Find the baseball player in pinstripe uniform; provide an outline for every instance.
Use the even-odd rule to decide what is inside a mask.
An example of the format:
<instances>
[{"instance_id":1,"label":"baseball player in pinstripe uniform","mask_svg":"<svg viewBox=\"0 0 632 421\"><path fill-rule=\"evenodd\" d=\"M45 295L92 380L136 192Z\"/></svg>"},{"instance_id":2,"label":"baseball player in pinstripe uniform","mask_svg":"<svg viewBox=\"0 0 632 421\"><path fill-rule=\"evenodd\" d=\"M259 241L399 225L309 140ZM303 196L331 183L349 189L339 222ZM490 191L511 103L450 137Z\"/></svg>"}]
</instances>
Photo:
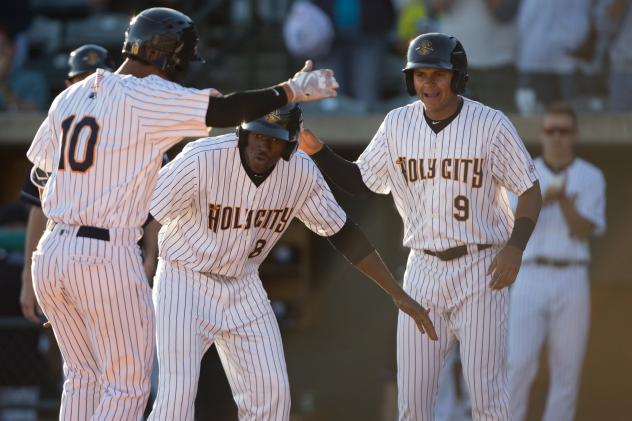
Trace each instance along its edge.
<instances>
[{"instance_id":1,"label":"baseball player in pinstripe uniform","mask_svg":"<svg viewBox=\"0 0 632 421\"><path fill-rule=\"evenodd\" d=\"M398 307L410 316L417 330L436 340L436 334L425 309L403 291L361 231L350 221L335 200L320 171L303 152L295 154L302 117L298 105L289 104L260 119L242 124L235 134L203 139L190 143L174 161L161 170L152 200L151 215L163 225L159 235L160 258L154 291L157 331L157 350L160 370L159 391L149 420L192 420L201 359L211 345L215 344L230 383L237 406L240 420L288 420L290 412L289 386L279 328L258 274L258 268L294 218L298 218L312 231L325 237L360 270L373 279L391 296Z\"/></svg>"},{"instance_id":2,"label":"baseball player in pinstripe uniform","mask_svg":"<svg viewBox=\"0 0 632 421\"><path fill-rule=\"evenodd\" d=\"M432 420L439 373L448 352L459 340L463 373L471 396L473 418L479 420L505 420L510 418L506 366L506 348L508 293L506 287L513 282L520 266L522 253L535 224L542 202L533 163L511 122L500 112L461 96L468 78L465 50L457 39L443 34L427 33L410 42L404 74L408 92L421 100L390 112L365 150L354 164L343 160L306 129L301 138L302 148L312 156L321 169L345 190L358 194L391 194L404 223L404 245L411 248L404 278L404 289L430 310L439 338L437 342L430 341L415 330L407 318L399 316L397 343L399 414L400 420ZM507 189L519 196L515 220L507 199Z\"/></svg>"},{"instance_id":3,"label":"baseball player in pinstripe uniform","mask_svg":"<svg viewBox=\"0 0 632 421\"><path fill-rule=\"evenodd\" d=\"M47 218L42 211L38 188L44 186L45 180L31 180L30 174L24 181L20 196L21 201L31 206L29 210L29 216L26 230L25 253L25 260L22 275L22 287L20 297L20 302L23 314L29 320L35 323L40 323L41 310L37 304L33 287L31 273L31 257L46 227ZM100 68L110 71L115 67L112 59L106 49L94 44L86 44L72 51L69 55L68 63L69 69L64 85L68 87L86 78Z\"/></svg>"},{"instance_id":4,"label":"baseball player in pinstripe uniform","mask_svg":"<svg viewBox=\"0 0 632 421\"><path fill-rule=\"evenodd\" d=\"M543 118L541 134L542 155L535 160L543 191L543 207L538 224L524 254L524 263L510 292L509 367L513 419L517 421L524 420L527 412L529 390L537 371L540 351L546 340L548 352L550 379L546 407L542 420L557 421L573 420L590 322L590 302L588 264L590 260L589 239L605 232L605 182L603 174L598 168L575 155L574 148L577 138L577 118L573 108L563 103L550 106Z\"/></svg>"},{"instance_id":5,"label":"baseball player in pinstripe uniform","mask_svg":"<svg viewBox=\"0 0 632 421\"><path fill-rule=\"evenodd\" d=\"M151 8L133 18L127 31L123 48L125 60L114 74L101 69L81 82L70 86L55 99L27 154L37 170L50 174L42 194L42 207L50 223L32 258L33 285L38 302L51 323L65 363L65 379L60 414L62 420L140 420L147 400L153 349L154 313L137 243L142 231L141 226L148 215L150 200L164 152L184 137L206 135L208 127L229 127L266 114L291 100L302 102L334 96L337 84L330 70L311 71L311 62L290 80L270 88L222 96L213 89L189 89L178 84L191 61L202 60L197 53L197 33L193 23L186 15L168 8Z\"/></svg>"}]
</instances>

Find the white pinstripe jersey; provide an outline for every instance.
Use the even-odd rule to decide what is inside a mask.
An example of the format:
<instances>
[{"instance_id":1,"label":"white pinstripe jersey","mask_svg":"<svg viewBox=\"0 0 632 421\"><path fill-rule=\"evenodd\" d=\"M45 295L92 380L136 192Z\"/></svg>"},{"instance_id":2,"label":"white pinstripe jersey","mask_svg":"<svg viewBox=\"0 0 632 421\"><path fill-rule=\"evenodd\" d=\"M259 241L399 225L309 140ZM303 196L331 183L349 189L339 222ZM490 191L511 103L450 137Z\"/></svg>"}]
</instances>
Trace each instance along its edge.
<instances>
[{"instance_id":1,"label":"white pinstripe jersey","mask_svg":"<svg viewBox=\"0 0 632 421\"><path fill-rule=\"evenodd\" d=\"M46 119L40 127L27 154L34 165L52 173L43 192L42 201L44 213L55 222L73 225L87 225L105 228L124 227L138 227L146 220L151 195L164 152L184 137L207 135L205 119L209 95L218 95L213 89L200 90L187 88L153 75L144 78L115 74L99 69L95 74L63 91L53 102Z\"/></svg>"},{"instance_id":2,"label":"white pinstripe jersey","mask_svg":"<svg viewBox=\"0 0 632 421\"><path fill-rule=\"evenodd\" d=\"M161 170L151 203L151 215L163 225L159 235L159 254L162 259L195 271L233 277L254 273L294 218L298 218L312 231L322 236L330 236L338 232L346 222L346 214L335 200L320 171L308 156L299 151L289 161L279 160L271 174L257 187L248 176L242 164L235 133L222 136L202 139L189 143L175 159Z\"/></svg>"},{"instance_id":3,"label":"white pinstripe jersey","mask_svg":"<svg viewBox=\"0 0 632 421\"><path fill-rule=\"evenodd\" d=\"M369 145L357 160L365 185L376 193L392 194L398 211L404 222L404 246L416 249L443 250L463 244L503 244L508 240L513 224L513 214L508 202L506 189L522 195L537 179L534 165L513 125L501 112L463 97L464 102L460 112L450 124L437 134L428 125L423 114L423 104L419 101L389 112Z\"/></svg>"},{"instance_id":4,"label":"white pinstripe jersey","mask_svg":"<svg viewBox=\"0 0 632 421\"><path fill-rule=\"evenodd\" d=\"M559 203L555 202L542 208L534 231L524 252L523 261L527 261L536 257L543 257L553 259L586 261L590 260L589 240L580 240L571 236L566 222L561 210ZM605 211L605 179L601 171L595 166L580 158L576 158L564 171L566 179L565 191L567 196L575 198L575 208L580 215L590 221L595 227L595 235L602 235L606 230ZM543 158L539 157L534 162L539 174L542 192L545 193L556 174L544 163Z\"/></svg>"}]
</instances>

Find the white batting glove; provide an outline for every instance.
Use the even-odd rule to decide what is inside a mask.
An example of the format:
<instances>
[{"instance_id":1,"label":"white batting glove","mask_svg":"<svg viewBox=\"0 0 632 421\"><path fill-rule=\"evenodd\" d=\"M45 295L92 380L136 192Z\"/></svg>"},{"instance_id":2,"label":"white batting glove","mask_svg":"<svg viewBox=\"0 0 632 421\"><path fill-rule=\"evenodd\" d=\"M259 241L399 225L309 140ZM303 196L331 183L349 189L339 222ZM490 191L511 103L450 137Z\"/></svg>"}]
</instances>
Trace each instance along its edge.
<instances>
[{"instance_id":1,"label":"white batting glove","mask_svg":"<svg viewBox=\"0 0 632 421\"><path fill-rule=\"evenodd\" d=\"M337 96L336 90L339 86L333 74L333 71L329 69L312 70L312 60L307 60L304 67L291 78L287 83L293 94L292 102L308 102Z\"/></svg>"}]
</instances>

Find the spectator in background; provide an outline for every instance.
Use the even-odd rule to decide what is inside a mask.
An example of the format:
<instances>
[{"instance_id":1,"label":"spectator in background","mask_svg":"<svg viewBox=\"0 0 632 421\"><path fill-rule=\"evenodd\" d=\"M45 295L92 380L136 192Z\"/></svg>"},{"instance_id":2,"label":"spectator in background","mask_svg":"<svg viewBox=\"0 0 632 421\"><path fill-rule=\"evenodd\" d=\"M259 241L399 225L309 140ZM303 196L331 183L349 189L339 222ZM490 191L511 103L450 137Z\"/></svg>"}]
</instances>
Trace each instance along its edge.
<instances>
[{"instance_id":1,"label":"spectator in background","mask_svg":"<svg viewBox=\"0 0 632 421\"><path fill-rule=\"evenodd\" d=\"M470 76L466 96L504 112L515 111L514 95L516 84L515 60L516 56L516 14L520 0L424 0L434 13L441 14L440 31L454 36L461 40L465 49L468 53L468 69Z\"/></svg>"},{"instance_id":2,"label":"spectator in background","mask_svg":"<svg viewBox=\"0 0 632 421\"><path fill-rule=\"evenodd\" d=\"M578 138L577 117L573 108L566 103L555 103L548 108L542 120L541 133L542 155L534 160L542 188L543 204L537 225L523 255L523 263L516 281L510 289L508 359L512 420L523 421L527 414L530 388L538 370L541 348L546 345L549 371L549 387L543 421L573 421L590 324L590 287L588 266L591 258L589 242L593 237L603 235L606 227L605 214L605 179L600 169L576 155L575 149Z\"/></svg>"},{"instance_id":3,"label":"spectator in background","mask_svg":"<svg viewBox=\"0 0 632 421\"><path fill-rule=\"evenodd\" d=\"M592 32L592 0L522 0L517 19L518 29L518 50L517 65L519 76L516 100L519 110L526 114L537 111L543 106L562 99L572 103L578 95L579 87L578 81L580 65L585 60L579 57L578 52L589 43Z\"/></svg>"},{"instance_id":4,"label":"spectator in background","mask_svg":"<svg viewBox=\"0 0 632 421\"><path fill-rule=\"evenodd\" d=\"M14 62L16 50L16 46L8 31L0 29L0 111L24 111L43 110L48 106L49 88L47 82L43 75L37 72L25 69L24 67L14 67Z\"/></svg>"},{"instance_id":5,"label":"spectator in background","mask_svg":"<svg viewBox=\"0 0 632 421\"><path fill-rule=\"evenodd\" d=\"M609 110L615 112L627 112L632 111L632 25L632 1L628 0L612 0L608 10L608 16L612 22L618 24L611 48L609 50L610 67L609 78Z\"/></svg>"},{"instance_id":6,"label":"spectator in background","mask_svg":"<svg viewBox=\"0 0 632 421\"><path fill-rule=\"evenodd\" d=\"M340 84L341 93L350 96L358 102L358 110L364 112L373 110L380 98L381 88L380 82L382 78L380 73L383 68L388 45L388 33L394 29L395 17L394 9L390 0L316 0L313 2L323 9L331 18L336 32L331 53L327 60L328 66L333 69Z\"/></svg>"}]
</instances>

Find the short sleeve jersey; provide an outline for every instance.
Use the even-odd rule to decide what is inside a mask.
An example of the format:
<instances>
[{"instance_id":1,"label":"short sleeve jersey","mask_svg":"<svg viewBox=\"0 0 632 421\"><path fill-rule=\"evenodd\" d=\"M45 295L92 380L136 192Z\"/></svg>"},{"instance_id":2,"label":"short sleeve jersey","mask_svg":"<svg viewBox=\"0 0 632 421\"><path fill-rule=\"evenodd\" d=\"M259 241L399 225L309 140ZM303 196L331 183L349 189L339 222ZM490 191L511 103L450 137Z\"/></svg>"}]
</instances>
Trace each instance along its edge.
<instances>
[{"instance_id":1,"label":"short sleeve jersey","mask_svg":"<svg viewBox=\"0 0 632 421\"><path fill-rule=\"evenodd\" d=\"M590 258L589 242L572 236L558 202L542 207L536 227L524 253L523 260L527 261L540 257L551 259L589 262ZM593 223L595 235L601 235L605 232L606 226L605 214L606 202L605 198L606 184L603 174L596 166L580 158L576 158L563 172L566 179L565 194L574 201L575 208L580 215ZM534 161L540 177L541 188L544 195L557 174L544 163L543 158L539 157Z\"/></svg>"},{"instance_id":2,"label":"short sleeve jersey","mask_svg":"<svg viewBox=\"0 0 632 421\"><path fill-rule=\"evenodd\" d=\"M392 194L398 211L404 222L404 246L417 249L442 250L464 244L503 244L508 240L513 224L513 215L507 197L507 190L521 194L532 186L537 179L535 167L523 143L511 122L500 112L464 97L464 103L458 115L439 133L434 132L424 118L422 102L418 101L392 111L388 114L370 143L357 160L363 179L368 188L377 193Z\"/></svg>"},{"instance_id":3,"label":"short sleeve jersey","mask_svg":"<svg viewBox=\"0 0 632 421\"><path fill-rule=\"evenodd\" d=\"M279 160L274 169L259 186L252 182L242 164L236 134L229 134L219 137L202 139L189 143L173 161L161 170L151 204L151 215L163 225L159 237L159 255L163 260L197 271L232 277L238 277L254 273L294 218L298 218L311 230L320 236L330 236L338 232L346 221L346 214L338 204L318 168L308 156L299 151L289 161Z\"/></svg>"},{"instance_id":4,"label":"short sleeve jersey","mask_svg":"<svg viewBox=\"0 0 632 421\"><path fill-rule=\"evenodd\" d=\"M105 228L140 227L148 213L150 199L164 152L184 137L207 135L205 120L209 96L219 94L212 89L200 90L187 88L154 75L143 78L116 74L99 69L95 74L63 91L53 102L45 120L38 131L27 153L28 158L36 166L51 173L42 195L42 205L45 214L55 222L73 225L87 225Z\"/></svg>"}]
</instances>

